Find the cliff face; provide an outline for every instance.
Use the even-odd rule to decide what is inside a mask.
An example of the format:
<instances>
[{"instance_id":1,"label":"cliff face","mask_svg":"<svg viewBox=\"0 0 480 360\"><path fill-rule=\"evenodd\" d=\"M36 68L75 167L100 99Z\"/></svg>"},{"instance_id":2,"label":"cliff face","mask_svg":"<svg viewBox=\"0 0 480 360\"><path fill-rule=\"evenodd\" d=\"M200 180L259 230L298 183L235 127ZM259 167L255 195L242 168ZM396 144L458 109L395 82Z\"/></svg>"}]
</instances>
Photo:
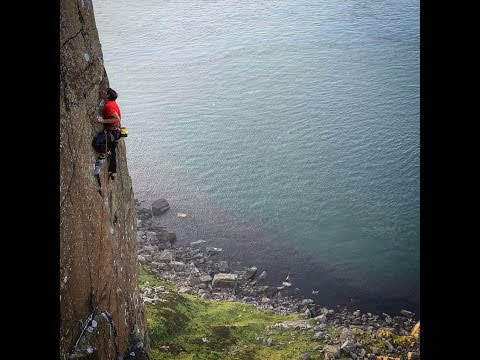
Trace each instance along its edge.
<instances>
[{"instance_id":1,"label":"cliff face","mask_svg":"<svg viewBox=\"0 0 480 360\"><path fill-rule=\"evenodd\" d=\"M107 163L101 169L102 195L97 190L97 183L93 173L93 165L97 155L91 145L91 138L103 128L93 121L99 110L100 90L110 85L102 61L103 56L95 23L92 0L60 0L60 255L60 359L92 359L149 358L145 355L149 346L143 304L139 296L137 263L136 220L132 185L127 166L125 140L121 139L117 148L118 164L116 181L107 180ZM121 105L121 91L118 99Z\"/></svg>"}]
</instances>

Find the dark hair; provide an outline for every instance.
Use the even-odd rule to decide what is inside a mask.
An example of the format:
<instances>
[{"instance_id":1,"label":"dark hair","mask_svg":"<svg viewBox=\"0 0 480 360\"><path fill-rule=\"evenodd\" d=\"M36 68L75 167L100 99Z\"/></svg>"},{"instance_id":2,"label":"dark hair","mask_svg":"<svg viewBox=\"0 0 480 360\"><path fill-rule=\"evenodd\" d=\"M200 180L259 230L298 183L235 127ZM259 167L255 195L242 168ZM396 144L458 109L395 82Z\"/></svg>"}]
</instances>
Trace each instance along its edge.
<instances>
[{"instance_id":1,"label":"dark hair","mask_svg":"<svg viewBox=\"0 0 480 360\"><path fill-rule=\"evenodd\" d=\"M111 88L107 88L106 91L107 96L108 94L108 99L111 100L116 100L118 96L118 95L115 90L114 90Z\"/></svg>"}]
</instances>

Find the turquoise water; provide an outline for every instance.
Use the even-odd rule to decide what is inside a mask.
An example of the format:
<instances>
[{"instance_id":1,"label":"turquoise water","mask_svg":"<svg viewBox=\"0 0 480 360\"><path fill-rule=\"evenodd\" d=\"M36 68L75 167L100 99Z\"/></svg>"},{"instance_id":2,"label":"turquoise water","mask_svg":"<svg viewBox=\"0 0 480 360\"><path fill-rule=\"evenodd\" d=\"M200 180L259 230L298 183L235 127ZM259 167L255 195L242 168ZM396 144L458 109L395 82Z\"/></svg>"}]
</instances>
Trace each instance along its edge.
<instances>
[{"instance_id":1,"label":"turquoise water","mask_svg":"<svg viewBox=\"0 0 480 360\"><path fill-rule=\"evenodd\" d=\"M214 246L224 247L234 260L269 270L271 281L280 281L289 271L304 294L320 289L319 301L327 304L344 303L379 311L404 306L419 312L419 151L419 2L414 0L345 2L301 0L237 2L213 1L104 1L94 2L96 20L110 84L119 94L119 102L129 134L126 139L128 164L136 197L148 203L163 196L173 207L160 221L177 233L179 244L205 238ZM187 212L187 218L179 219L176 212Z\"/></svg>"}]
</instances>

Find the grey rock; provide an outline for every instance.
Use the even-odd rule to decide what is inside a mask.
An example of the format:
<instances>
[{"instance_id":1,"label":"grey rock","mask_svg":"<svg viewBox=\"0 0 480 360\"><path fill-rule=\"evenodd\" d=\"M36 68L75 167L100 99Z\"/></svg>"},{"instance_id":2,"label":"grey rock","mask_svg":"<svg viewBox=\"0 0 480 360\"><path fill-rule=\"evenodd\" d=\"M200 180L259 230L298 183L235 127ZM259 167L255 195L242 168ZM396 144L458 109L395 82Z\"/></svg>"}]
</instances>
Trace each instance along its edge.
<instances>
[{"instance_id":1,"label":"grey rock","mask_svg":"<svg viewBox=\"0 0 480 360\"><path fill-rule=\"evenodd\" d=\"M158 216L162 214L169 209L170 209L170 206L168 202L164 199L159 199L155 201L154 201L152 205L152 212L153 216Z\"/></svg>"},{"instance_id":2,"label":"grey rock","mask_svg":"<svg viewBox=\"0 0 480 360\"><path fill-rule=\"evenodd\" d=\"M206 242L205 240L200 240L196 241L192 242L191 241L190 246L195 246L199 245L203 243L207 243Z\"/></svg>"},{"instance_id":3,"label":"grey rock","mask_svg":"<svg viewBox=\"0 0 480 360\"><path fill-rule=\"evenodd\" d=\"M330 359L337 358L340 354L340 348L339 346L329 345L325 345L323 349L324 354Z\"/></svg>"},{"instance_id":4,"label":"grey rock","mask_svg":"<svg viewBox=\"0 0 480 360\"><path fill-rule=\"evenodd\" d=\"M208 283L208 282L212 281L212 277L209 275L204 275L199 278L200 282L204 283Z\"/></svg>"},{"instance_id":5,"label":"grey rock","mask_svg":"<svg viewBox=\"0 0 480 360\"><path fill-rule=\"evenodd\" d=\"M186 265L184 262L176 261L172 261L171 260L170 265L175 271L183 271L181 270L185 269Z\"/></svg>"},{"instance_id":6,"label":"grey rock","mask_svg":"<svg viewBox=\"0 0 480 360\"><path fill-rule=\"evenodd\" d=\"M257 272L257 267L254 266L246 270L244 277L247 280L252 280L255 276Z\"/></svg>"},{"instance_id":7,"label":"grey rock","mask_svg":"<svg viewBox=\"0 0 480 360\"><path fill-rule=\"evenodd\" d=\"M258 280L263 280L267 277L268 273L265 271L264 271L259 275Z\"/></svg>"},{"instance_id":8,"label":"grey rock","mask_svg":"<svg viewBox=\"0 0 480 360\"><path fill-rule=\"evenodd\" d=\"M207 254L211 256L223 251L223 249L221 248L212 247L208 247L204 250L208 253Z\"/></svg>"},{"instance_id":9,"label":"grey rock","mask_svg":"<svg viewBox=\"0 0 480 360\"><path fill-rule=\"evenodd\" d=\"M215 274L212 283L212 287L222 287L220 288L227 287L235 287L237 284L238 279L238 275L236 274L220 273L219 274Z\"/></svg>"},{"instance_id":10,"label":"grey rock","mask_svg":"<svg viewBox=\"0 0 480 360\"><path fill-rule=\"evenodd\" d=\"M416 314L407 310L402 309L401 311L400 309L400 313L405 316L409 318L413 318L415 315Z\"/></svg>"},{"instance_id":11,"label":"grey rock","mask_svg":"<svg viewBox=\"0 0 480 360\"><path fill-rule=\"evenodd\" d=\"M155 261L160 262L170 262L174 260L174 252L166 250L163 251L154 255L153 258Z\"/></svg>"},{"instance_id":12,"label":"grey rock","mask_svg":"<svg viewBox=\"0 0 480 360\"><path fill-rule=\"evenodd\" d=\"M325 323L327 322L327 318L325 314L322 314L317 316L314 318L318 323Z\"/></svg>"},{"instance_id":13,"label":"grey rock","mask_svg":"<svg viewBox=\"0 0 480 360\"><path fill-rule=\"evenodd\" d=\"M218 267L220 272L229 272L228 262L226 261L220 261L219 263L219 267Z\"/></svg>"},{"instance_id":14,"label":"grey rock","mask_svg":"<svg viewBox=\"0 0 480 360\"><path fill-rule=\"evenodd\" d=\"M348 340L346 340L341 346L341 350L347 353L347 354L351 352L355 351L356 347L356 344L352 342L354 341Z\"/></svg>"}]
</instances>

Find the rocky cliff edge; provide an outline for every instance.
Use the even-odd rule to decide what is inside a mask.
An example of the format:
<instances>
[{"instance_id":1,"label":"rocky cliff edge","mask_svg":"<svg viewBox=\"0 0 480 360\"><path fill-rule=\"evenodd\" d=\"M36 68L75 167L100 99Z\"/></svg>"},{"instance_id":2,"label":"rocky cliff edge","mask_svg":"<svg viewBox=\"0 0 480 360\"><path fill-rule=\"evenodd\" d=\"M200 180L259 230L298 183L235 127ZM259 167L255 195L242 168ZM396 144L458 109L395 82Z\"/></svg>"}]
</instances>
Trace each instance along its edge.
<instances>
[{"instance_id":1,"label":"rocky cliff edge","mask_svg":"<svg viewBox=\"0 0 480 360\"><path fill-rule=\"evenodd\" d=\"M101 170L102 194L97 191L97 181L93 175L93 165L97 155L92 148L91 139L103 127L93 121L99 110L100 90L108 85L108 79L103 63L103 57L95 21L92 2L87 0L61 0L60 5L60 252L60 359L148 359L148 339L143 304L138 292L138 278L136 234L137 230L133 189L127 166L125 140L121 139L117 149L118 163L118 175L115 181L108 180L106 163Z\"/></svg>"}]
</instances>

